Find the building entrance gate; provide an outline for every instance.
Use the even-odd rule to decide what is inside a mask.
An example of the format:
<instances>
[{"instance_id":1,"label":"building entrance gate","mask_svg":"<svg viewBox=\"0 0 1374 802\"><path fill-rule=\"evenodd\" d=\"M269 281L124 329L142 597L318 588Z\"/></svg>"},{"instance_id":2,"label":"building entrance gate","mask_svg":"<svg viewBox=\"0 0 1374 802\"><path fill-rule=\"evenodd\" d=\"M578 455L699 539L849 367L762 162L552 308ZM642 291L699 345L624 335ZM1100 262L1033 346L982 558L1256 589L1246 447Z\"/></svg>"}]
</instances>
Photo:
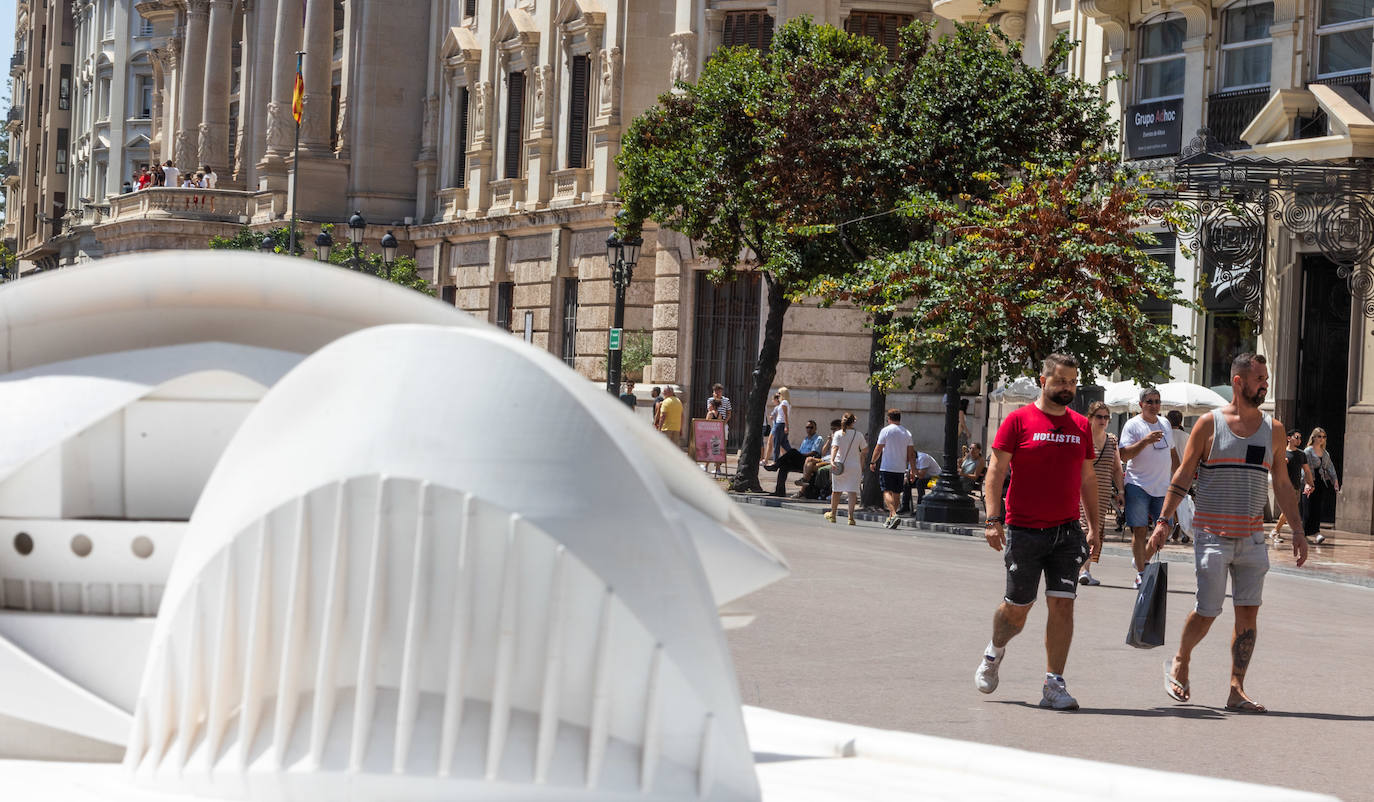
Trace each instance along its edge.
<instances>
[{"instance_id":1,"label":"building entrance gate","mask_svg":"<svg viewBox=\"0 0 1374 802\"><path fill-rule=\"evenodd\" d=\"M1374 162L1365 160L1325 163L1234 157L1203 128L1178 159L1157 171L1175 187L1159 194L1147 206L1147 215L1169 228L1206 263L1216 265L1215 282L1231 284L1229 291L1243 306L1245 313L1262 328L1264 320L1263 280L1270 226L1281 227L1295 235L1335 266L1335 277L1345 282L1351 296L1358 300L1365 316L1374 318Z\"/></svg>"},{"instance_id":2,"label":"building entrance gate","mask_svg":"<svg viewBox=\"0 0 1374 802\"><path fill-rule=\"evenodd\" d=\"M738 425L729 425L727 449L738 449L745 433L743 423L749 419L746 408L759 346L761 284L757 273L741 272L729 281L718 284L711 282L706 271L697 271L695 275L695 298L693 328L692 366L689 409L693 418L705 417L712 383L720 382L733 403L732 418Z\"/></svg>"}]
</instances>

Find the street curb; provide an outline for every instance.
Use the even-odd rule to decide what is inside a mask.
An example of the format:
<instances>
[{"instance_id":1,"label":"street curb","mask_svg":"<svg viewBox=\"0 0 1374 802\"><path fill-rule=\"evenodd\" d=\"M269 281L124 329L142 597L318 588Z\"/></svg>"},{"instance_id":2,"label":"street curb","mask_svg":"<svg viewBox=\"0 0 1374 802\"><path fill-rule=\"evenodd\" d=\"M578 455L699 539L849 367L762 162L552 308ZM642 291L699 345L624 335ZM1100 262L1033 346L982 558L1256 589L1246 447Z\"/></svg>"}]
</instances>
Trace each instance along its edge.
<instances>
[{"instance_id":1,"label":"street curb","mask_svg":"<svg viewBox=\"0 0 1374 802\"><path fill-rule=\"evenodd\" d=\"M1350 585L1374 589L1374 575L1362 575L1320 572L1309 568L1271 564L1269 572L1304 579ZM822 502L805 501L768 495L730 493L730 497L738 503L817 514L828 511L828 506ZM942 524L918 521L914 518L903 517L894 532L911 536L918 534L933 534L982 537L981 526ZM1162 554L1163 562L1193 565L1195 561L1191 552L1167 551ZM856 510L855 520L882 523L888 518L884 513ZM1105 543L1101 554L1113 556L1131 556L1131 548ZM847 511L842 504L837 517L847 517Z\"/></svg>"}]
</instances>

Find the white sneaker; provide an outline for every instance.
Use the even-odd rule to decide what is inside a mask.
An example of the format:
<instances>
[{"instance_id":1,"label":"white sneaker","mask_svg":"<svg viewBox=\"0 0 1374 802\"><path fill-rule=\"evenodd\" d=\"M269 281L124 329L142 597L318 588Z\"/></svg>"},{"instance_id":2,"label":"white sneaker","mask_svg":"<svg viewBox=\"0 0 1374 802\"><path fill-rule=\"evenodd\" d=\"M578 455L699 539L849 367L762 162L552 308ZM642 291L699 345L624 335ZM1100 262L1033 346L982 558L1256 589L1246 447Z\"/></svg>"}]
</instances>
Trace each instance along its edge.
<instances>
[{"instance_id":1,"label":"white sneaker","mask_svg":"<svg viewBox=\"0 0 1374 802\"><path fill-rule=\"evenodd\" d=\"M901 524L901 518L895 515L891 515L885 522L885 527L889 529L897 529Z\"/></svg>"},{"instance_id":2,"label":"white sneaker","mask_svg":"<svg viewBox=\"0 0 1374 802\"><path fill-rule=\"evenodd\" d=\"M1143 575L1142 572L1138 572L1135 576L1134 581L1134 588L1138 590L1142 583L1142 579Z\"/></svg>"},{"instance_id":3,"label":"white sneaker","mask_svg":"<svg viewBox=\"0 0 1374 802\"><path fill-rule=\"evenodd\" d=\"M1318 534L1314 540L1315 544L1320 545L1326 542L1327 538L1322 534Z\"/></svg>"},{"instance_id":4,"label":"white sneaker","mask_svg":"<svg viewBox=\"0 0 1374 802\"><path fill-rule=\"evenodd\" d=\"M1061 681L1054 681L1047 678L1043 688L1040 707L1058 710L1075 710L1079 708L1077 700L1068 693L1065 684Z\"/></svg>"},{"instance_id":5,"label":"white sneaker","mask_svg":"<svg viewBox=\"0 0 1374 802\"><path fill-rule=\"evenodd\" d=\"M999 677L998 673L1002 657L995 657L985 652L980 660L979 665L975 673L975 684L980 693L990 694L995 691L999 683Z\"/></svg>"},{"instance_id":6,"label":"white sneaker","mask_svg":"<svg viewBox=\"0 0 1374 802\"><path fill-rule=\"evenodd\" d=\"M1078 581L1080 585L1089 586L1098 586L1101 584L1099 580L1093 577L1088 571L1085 571L1080 574Z\"/></svg>"}]
</instances>

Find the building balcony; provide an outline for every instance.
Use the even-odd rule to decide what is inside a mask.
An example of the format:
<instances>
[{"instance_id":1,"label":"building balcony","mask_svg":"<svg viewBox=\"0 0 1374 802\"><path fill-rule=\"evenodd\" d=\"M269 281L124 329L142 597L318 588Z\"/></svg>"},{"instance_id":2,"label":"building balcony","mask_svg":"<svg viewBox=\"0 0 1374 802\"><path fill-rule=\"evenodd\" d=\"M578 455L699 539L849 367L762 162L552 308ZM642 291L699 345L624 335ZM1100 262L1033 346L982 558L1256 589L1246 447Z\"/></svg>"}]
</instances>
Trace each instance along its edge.
<instances>
[{"instance_id":1,"label":"building balcony","mask_svg":"<svg viewBox=\"0 0 1374 802\"><path fill-rule=\"evenodd\" d=\"M22 121L24 110L23 104L16 104L11 106L7 113L6 122L10 123Z\"/></svg>"},{"instance_id":2,"label":"building balcony","mask_svg":"<svg viewBox=\"0 0 1374 802\"><path fill-rule=\"evenodd\" d=\"M142 190L109 198L110 209L107 220L112 221L152 218L247 224L249 217L252 193L237 190L173 188L163 187Z\"/></svg>"},{"instance_id":3,"label":"building balcony","mask_svg":"<svg viewBox=\"0 0 1374 802\"><path fill-rule=\"evenodd\" d=\"M22 71L25 64L25 54L22 50L11 56L10 64L11 75L14 75Z\"/></svg>"},{"instance_id":4,"label":"building balcony","mask_svg":"<svg viewBox=\"0 0 1374 802\"><path fill-rule=\"evenodd\" d=\"M1243 141L1241 135L1268 101L1271 92L1268 87L1224 92L1209 95L1207 125L1212 135L1229 150L1249 148L1250 144Z\"/></svg>"},{"instance_id":5,"label":"building balcony","mask_svg":"<svg viewBox=\"0 0 1374 802\"><path fill-rule=\"evenodd\" d=\"M526 183L524 178L495 180L490 183L491 191L491 197L490 212L494 214L504 213L518 209L523 205Z\"/></svg>"},{"instance_id":6,"label":"building balcony","mask_svg":"<svg viewBox=\"0 0 1374 802\"><path fill-rule=\"evenodd\" d=\"M16 161L11 161L0 167L0 182L10 183L12 179L17 179L20 174L20 164Z\"/></svg>"},{"instance_id":7,"label":"building balcony","mask_svg":"<svg viewBox=\"0 0 1374 802\"><path fill-rule=\"evenodd\" d=\"M592 172L591 168L572 168L552 172L552 193L551 206L564 206L579 202L589 190Z\"/></svg>"},{"instance_id":8,"label":"building balcony","mask_svg":"<svg viewBox=\"0 0 1374 802\"><path fill-rule=\"evenodd\" d=\"M450 187L440 190L437 194L440 207L438 211L440 219L447 221L462 219L465 215L469 196L467 187Z\"/></svg>"}]
</instances>

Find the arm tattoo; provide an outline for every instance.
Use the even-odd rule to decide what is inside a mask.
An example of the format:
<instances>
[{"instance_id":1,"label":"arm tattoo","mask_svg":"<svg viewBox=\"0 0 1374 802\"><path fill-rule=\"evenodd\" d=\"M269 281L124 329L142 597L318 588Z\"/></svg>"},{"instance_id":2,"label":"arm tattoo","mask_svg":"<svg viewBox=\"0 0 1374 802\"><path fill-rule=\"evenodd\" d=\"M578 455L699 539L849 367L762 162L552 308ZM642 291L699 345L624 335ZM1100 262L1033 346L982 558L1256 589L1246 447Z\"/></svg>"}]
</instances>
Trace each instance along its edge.
<instances>
[{"instance_id":1,"label":"arm tattoo","mask_svg":"<svg viewBox=\"0 0 1374 802\"><path fill-rule=\"evenodd\" d=\"M1252 656L1257 634L1255 629L1246 629L1236 635L1232 645L1233 668L1232 676L1243 680Z\"/></svg>"},{"instance_id":2,"label":"arm tattoo","mask_svg":"<svg viewBox=\"0 0 1374 802\"><path fill-rule=\"evenodd\" d=\"M1171 484L1167 493L1166 492L1166 497L1173 495L1177 495L1181 498L1187 496L1187 489L1181 489L1177 484Z\"/></svg>"}]
</instances>

